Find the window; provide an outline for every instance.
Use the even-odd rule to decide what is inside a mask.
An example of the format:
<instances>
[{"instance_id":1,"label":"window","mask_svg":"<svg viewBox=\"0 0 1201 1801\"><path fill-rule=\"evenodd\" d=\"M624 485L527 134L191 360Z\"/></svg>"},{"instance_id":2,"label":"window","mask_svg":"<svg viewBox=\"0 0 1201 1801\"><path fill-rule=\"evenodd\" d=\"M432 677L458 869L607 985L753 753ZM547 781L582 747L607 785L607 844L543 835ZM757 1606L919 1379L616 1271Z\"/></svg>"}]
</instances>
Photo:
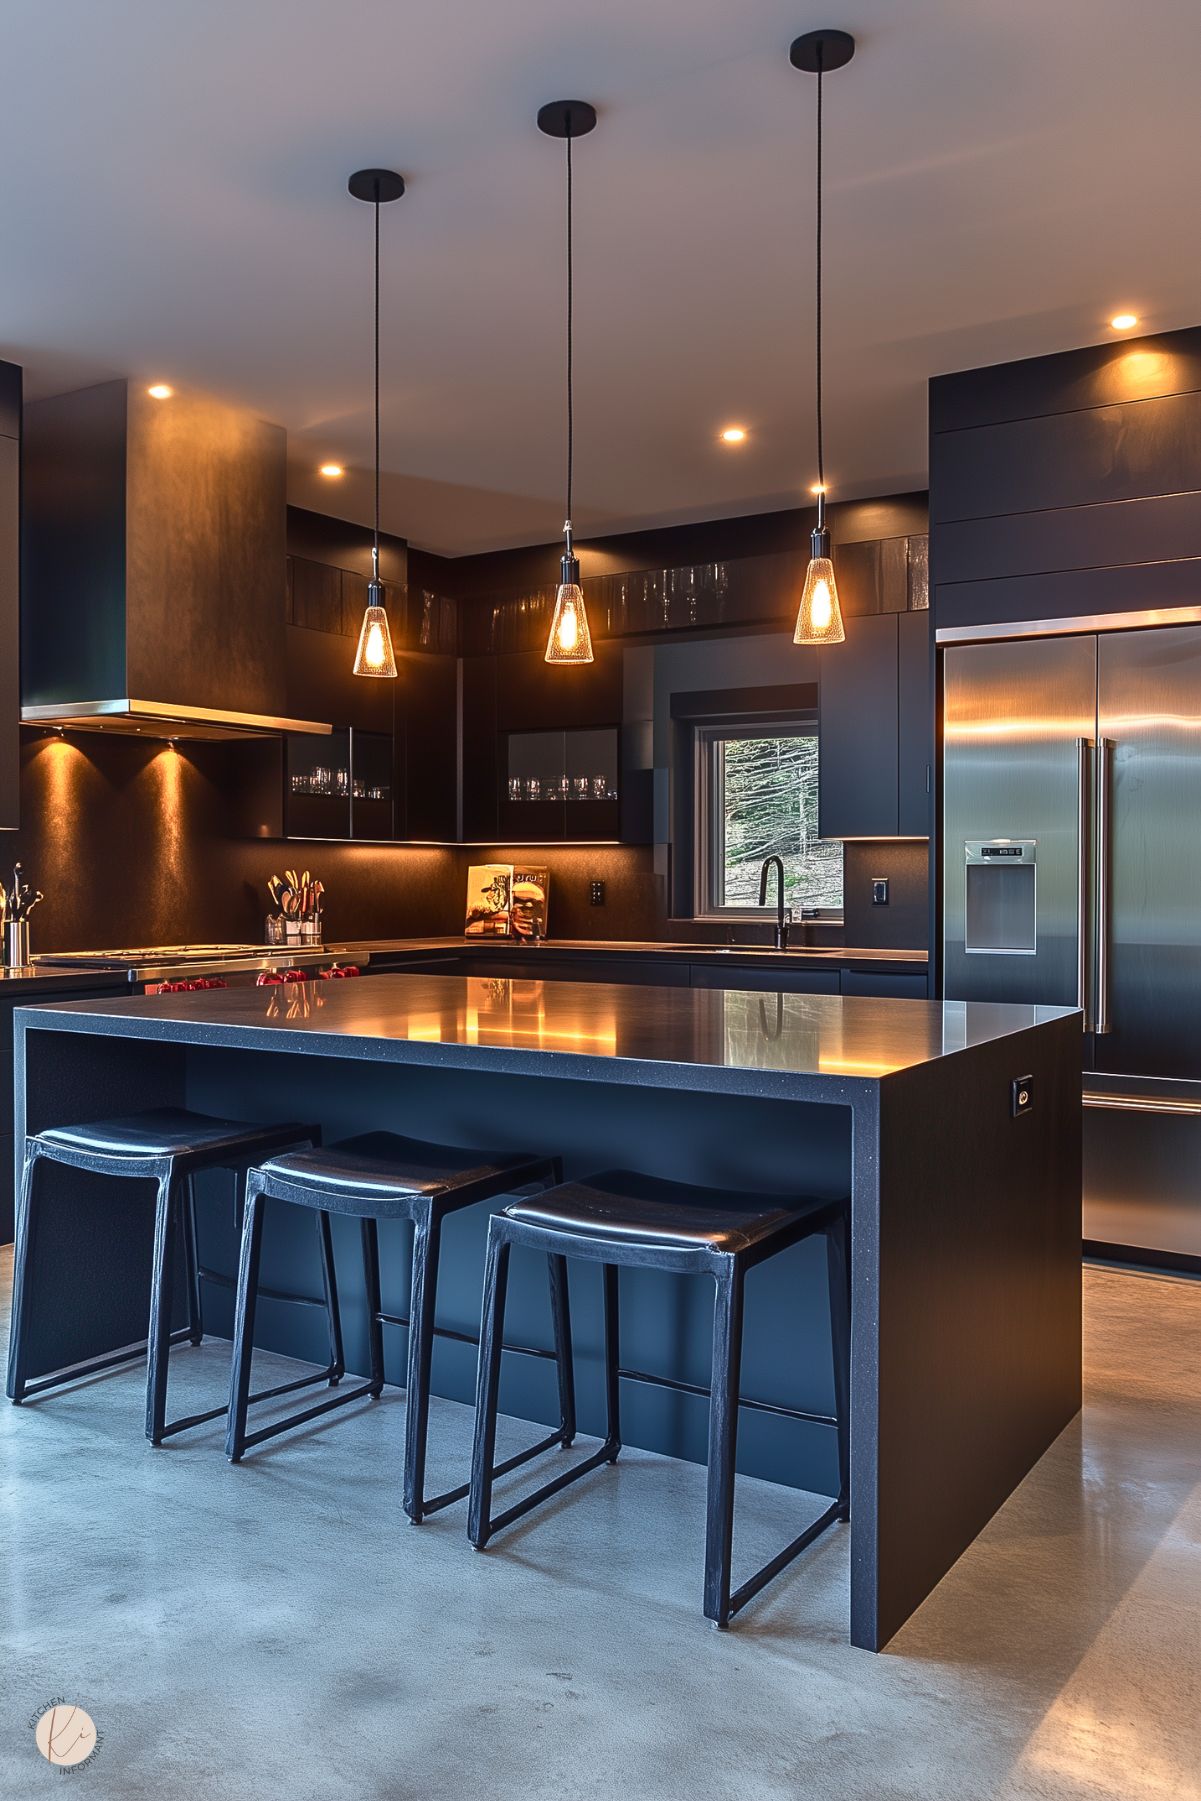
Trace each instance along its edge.
<instances>
[{"instance_id":1,"label":"window","mask_svg":"<svg viewBox=\"0 0 1201 1801\"><path fill-rule=\"evenodd\" d=\"M785 902L799 919L802 912L839 916L843 901L843 843L818 837L818 774L819 744L816 724L774 721L729 727L703 727L696 732L697 859L696 914L745 912L759 907L760 867L767 856L780 855L785 871Z\"/></svg>"}]
</instances>

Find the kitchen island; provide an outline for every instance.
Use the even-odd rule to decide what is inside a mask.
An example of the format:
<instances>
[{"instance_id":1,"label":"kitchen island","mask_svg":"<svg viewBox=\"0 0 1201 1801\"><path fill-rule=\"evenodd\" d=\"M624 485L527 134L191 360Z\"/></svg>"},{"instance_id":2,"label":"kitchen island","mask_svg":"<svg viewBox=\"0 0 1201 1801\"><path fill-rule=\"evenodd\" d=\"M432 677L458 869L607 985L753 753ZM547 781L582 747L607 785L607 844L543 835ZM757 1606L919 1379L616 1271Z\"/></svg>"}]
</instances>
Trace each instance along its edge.
<instances>
[{"instance_id":1,"label":"kitchen island","mask_svg":"<svg viewBox=\"0 0 1201 1801\"><path fill-rule=\"evenodd\" d=\"M851 1640L879 1650L958 1557L1080 1406L1080 1018L1068 1009L536 980L419 975L79 1002L16 1012L17 1132L181 1103L245 1118L313 1119L331 1136L380 1127L438 1139L562 1154L569 1176L616 1165L717 1186L850 1196L852 1221ZM47 1171L45 1227L33 1272L30 1375L44 1374L145 1337L152 1230L150 1190L57 1167ZM797 1248L757 1275L747 1314L761 1328L744 1361L744 1393L766 1404L747 1420L744 1467L815 1490L832 1471L832 1438L818 1352L825 1326L818 1273ZM699 1285L645 1281L630 1290L628 1364L688 1380L707 1319L675 1291ZM695 1399L654 1391L626 1434L631 1442L693 1454ZM445 1242L441 1301L466 1327L478 1320L480 1219L474 1236ZM581 1430L596 1428L598 1308L590 1312L583 1271L572 1287L582 1365ZM236 1249L228 1204L206 1215L203 1261L229 1279ZM267 1227L286 1287L313 1251L283 1220ZM261 1341L275 1349L314 1356L289 1322L261 1310ZM533 1387L506 1391L506 1409L536 1415L553 1400ZM521 1336L537 1330L534 1283L513 1295ZM461 1364L440 1389L460 1397L471 1372ZM778 1422L771 1407L798 1404L808 1421ZM347 1328L348 1362L363 1356L364 1335Z\"/></svg>"}]
</instances>

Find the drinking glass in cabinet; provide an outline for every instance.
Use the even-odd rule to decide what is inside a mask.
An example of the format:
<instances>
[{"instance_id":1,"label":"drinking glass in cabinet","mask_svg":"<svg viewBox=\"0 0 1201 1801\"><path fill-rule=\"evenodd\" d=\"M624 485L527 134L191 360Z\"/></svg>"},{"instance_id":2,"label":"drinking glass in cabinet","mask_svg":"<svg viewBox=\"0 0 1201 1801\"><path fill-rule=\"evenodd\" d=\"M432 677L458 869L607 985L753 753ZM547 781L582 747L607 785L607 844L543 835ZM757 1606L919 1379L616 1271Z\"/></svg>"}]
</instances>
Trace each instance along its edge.
<instances>
[{"instance_id":1,"label":"drinking glass in cabinet","mask_svg":"<svg viewBox=\"0 0 1201 1801\"><path fill-rule=\"evenodd\" d=\"M526 777L525 788L525 793L527 801L537 801L541 799L541 781L537 776Z\"/></svg>"},{"instance_id":2,"label":"drinking glass in cabinet","mask_svg":"<svg viewBox=\"0 0 1201 1801\"><path fill-rule=\"evenodd\" d=\"M523 784L521 776L510 776L508 785L510 801L518 802L523 799Z\"/></svg>"},{"instance_id":3,"label":"drinking glass in cabinet","mask_svg":"<svg viewBox=\"0 0 1201 1801\"><path fill-rule=\"evenodd\" d=\"M602 801L609 797L609 786L607 777L602 774L592 776L591 787L591 793L594 800Z\"/></svg>"}]
</instances>

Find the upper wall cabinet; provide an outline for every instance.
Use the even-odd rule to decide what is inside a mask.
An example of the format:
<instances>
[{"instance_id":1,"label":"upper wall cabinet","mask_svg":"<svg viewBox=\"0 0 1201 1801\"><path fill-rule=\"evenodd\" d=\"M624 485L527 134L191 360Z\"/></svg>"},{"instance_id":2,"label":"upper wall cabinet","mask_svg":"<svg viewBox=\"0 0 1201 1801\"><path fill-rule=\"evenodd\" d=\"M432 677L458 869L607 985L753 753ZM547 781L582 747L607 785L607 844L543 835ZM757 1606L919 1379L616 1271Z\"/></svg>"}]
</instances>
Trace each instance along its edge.
<instances>
[{"instance_id":1,"label":"upper wall cabinet","mask_svg":"<svg viewBox=\"0 0 1201 1801\"><path fill-rule=\"evenodd\" d=\"M0 362L0 829L13 830L19 826L19 734L20 688L19 619L19 522L22 371L15 365Z\"/></svg>"},{"instance_id":2,"label":"upper wall cabinet","mask_svg":"<svg viewBox=\"0 0 1201 1801\"><path fill-rule=\"evenodd\" d=\"M820 651L820 713L819 820L821 836L840 839L928 835L929 829L929 791L932 756L933 712L930 687L929 615L928 611L849 618L846 643Z\"/></svg>"},{"instance_id":3,"label":"upper wall cabinet","mask_svg":"<svg viewBox=\"0 0 1201 1801\"><path fill-rule=\"evenodd\" d=\"M548 667L540 652L465 657L462 664L463 838L469 842L639 841L622 793L623 652L621 646L608 642L598 645L594 664L577 667Z\"/></svg>"}]
</instances>

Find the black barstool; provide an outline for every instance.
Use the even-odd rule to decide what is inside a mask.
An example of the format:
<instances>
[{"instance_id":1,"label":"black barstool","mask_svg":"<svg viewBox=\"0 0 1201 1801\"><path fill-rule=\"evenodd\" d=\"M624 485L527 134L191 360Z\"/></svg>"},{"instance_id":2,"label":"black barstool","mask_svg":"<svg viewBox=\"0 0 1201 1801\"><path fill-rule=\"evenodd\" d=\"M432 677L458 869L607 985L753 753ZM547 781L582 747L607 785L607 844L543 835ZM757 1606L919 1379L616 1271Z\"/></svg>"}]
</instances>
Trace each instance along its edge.
<instances>
[{"instance_id":1,"label":"black barstool","mask_svg":"<svg viewBox=\"0 0 1201 1801\"><path fill-rule=\"evenodd\" d=\"M384 1382L383 1325L409 1327L403 1500L404 1511L414 1523L466 1496L467 1482L431 1499L424 1492L433 1342L435 1335L475 1344L473 1335L436 1327L435 1312L441 1226L449 1213L521 1188L562 1179L558 1159L452 1147L376 1131L322 1149L302 1150L275 1157L249 1173L238 1280L227 1456L236 1463L249 1448L353 1400L380 1395ZM261 1248L264 1201L269 1198L360 1220L369 1327L370 1379L362 1385L253 1432L245 1431ZM515 1345L501 1347L557 1362L560 1416L559 1429L502 1465L507 1472L554 1446L570 1446L576 1430L566 1266L561 1255L548 1258L555 1351ZM405 1220L413 1224L410 1318L383 1312L380 1291L378 1222Z\"/></svg>"},{"instance_id":2,"label":"black barstool","mask_svg":"<svg viewBox=\"0 0 1201 1801\"><path fill-rule=\"evenodd\" d=\"M849 1517L848 1407L850 1298L846 1203L815 1199L729 1193L615 1170L514 1202L490 1221L485 1279L468 1528L474 1548L483 1550L491 1536L602 1464L615 1462L620 1450L619 1379L664 1380L620 1368L618 1268L654 1268L678 1275L711 1275L716 1285L711 1387L710 1396L704 1613L720 1628L832 1523ZM826 1238L839 1475L839 1495L811 1525L731 1595L731 1552L740 1379L744 1278L749 1269L815 1233ZM598 1451L494 1517L491 1508L501 1340L510 1249L515 1246L602 1263L607 1417L605 1439Z\"/></svg>"},{"instance_id":3,"label":"black barstool","mask_svg":"<svg viewBox=\"0 0 1201 1801\"><path fill-rule=\"evenodd\" d=\"M198 1262L193 1179L200 1171L225 1168L241 1179L249 1167L280 1149L321 1141L319 1128L292 1123L263 1125L214 1117L185 1109L158 1108L123 1117L51 1128L27 1138L17 1224L13 1313L6 1392L15 1402L146 1354L147 1358L146 1432L152 1443L224 1414L227 1403L167 1424L165 1418L169 1350L186 1339L197 1346L203 1338L202 1277L209 1275ZM40 1212L35 1203L34 1174L43 1159L94 1173L156 1182L157 1186L148 1343L78 1364L30 1382L26 1375L33 1270ZM326 1281L325 1305L331 1328L331 1355L328 1369L303 1381L338 1380L343 1370L333 1278L332 1247L327 1216L320 1224ZM175 1250L177 1235L183 1238L188 1312L188 1326L172 1333L171 1318L175 1289ZM253 1396L256 1402L284 1389ZM283 1299L301 1301L306 1297L283 1295Z\"/></svg>"}]
</instances>

